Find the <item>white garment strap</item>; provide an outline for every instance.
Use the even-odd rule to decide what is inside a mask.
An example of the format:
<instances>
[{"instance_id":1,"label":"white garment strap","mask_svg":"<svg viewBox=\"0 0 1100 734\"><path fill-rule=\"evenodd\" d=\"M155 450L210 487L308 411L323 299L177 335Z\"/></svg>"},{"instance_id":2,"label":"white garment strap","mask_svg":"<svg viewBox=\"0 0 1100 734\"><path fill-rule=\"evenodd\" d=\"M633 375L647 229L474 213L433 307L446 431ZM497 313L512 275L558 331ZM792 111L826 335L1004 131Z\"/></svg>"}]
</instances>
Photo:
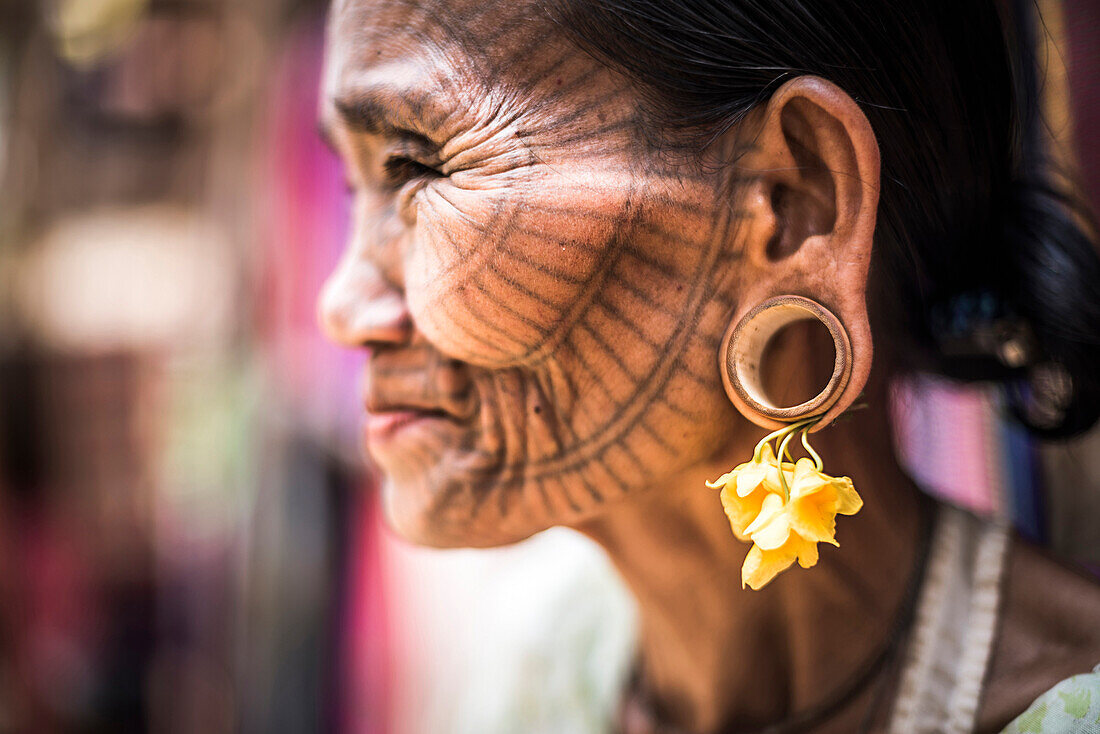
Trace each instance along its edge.
<instances>
[{"instance_id":1,"label":"white garment strap","mask_svg":"<svg viewBox=\"0 0 1100 734\"><path fill-rule=\"evenodd\" d=\"M973 730L983 683L996 629L1003 571L1009 536L1004 526L980 520L957 509L942 506L936 521L928 565L889 730L891 734L964 734Z\"/></svg>"}]
</instances>

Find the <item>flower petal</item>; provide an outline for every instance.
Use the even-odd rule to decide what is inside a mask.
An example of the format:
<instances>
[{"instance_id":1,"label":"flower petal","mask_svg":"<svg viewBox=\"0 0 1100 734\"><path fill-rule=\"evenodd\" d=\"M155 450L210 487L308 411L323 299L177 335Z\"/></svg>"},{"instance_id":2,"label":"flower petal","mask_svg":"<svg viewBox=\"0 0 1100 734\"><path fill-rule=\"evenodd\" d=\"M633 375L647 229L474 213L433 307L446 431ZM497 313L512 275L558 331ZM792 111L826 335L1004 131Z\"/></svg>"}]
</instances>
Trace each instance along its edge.
<instances>
[{"instance_id":1,"label":"flower petal","mask_svg":"<svg viewBox=\"0 0 1100 734\"><path fill-rule=\"evenodd\" d=\"M744 497L756 490L764 481L768 472L768 468L765 464L755 463L743 465L745 468L738 472L736 479L736 490L738 495Z\"/></svg>"},{"instance_id":2,"label":"flower petal","mask_svg":"<svg viewBox=\"0 0 1100 734\"><path fill-rule=\"evenodd\" d=\"M749 540L745 529L759 516L765 493L757 493L743 498L737 495L732 486L727 485L720 495L723 508L730 522L731 528L735 536L740 540L745 541Z\"/></svg>"},{"instance_id":3,"label":"flower petal","mask_svg":"<svg viewBox=\"0 0 1100 734\"><path fill-rule=\"evenodd\" d=\"M792 541L799 565L803 568L809 568L813 566L818 562L819 556L817 544L809 541L800 539L796 541Z\"/></svg>"},{"instance_id":4,"label":"flower petal","mask_svg":"<svg viewBox=\"0 0 1100 734\"><path fill-rule=\"evenodd\" d=\"M785 494L779 475L779 467L778 463L769 468L768 476L765 480L764 485L767 490L779 494ZM789 487L792 481L795 465L790 462L782 462L782 466L788 486Z\"/></svg>"},{"instance_id":5,"label":"flower petal","mask_svg":"<svg viewBox=\"0 0 1100 734\"><path fill-rule=\"evenodd\" d=\"M763 550L774 550L783 545L789 537L791 528L785 506L781 496L769 492L764 498L760 512L756 519L745 529L745 533Z\"/></svg>"},{"instance_id":6,"label":"flower petal","mask_svg":"<svg viewBox=\"0 0 1100 734\"><path fill-rule=\"evenodd\" d=\"M747 532L754 532L769 522L782 512L784 503L782 497L771 493L761 495L761 509L753 523L747 528Z\"/></svg>"},{"instance_id":7,"label":"flower petal","mask_svg":"<svg viewBox=\"0 0 1100 734\"><path fill-rule=\"evenodd\" d=\"M717 479L712 482L710 481L704 481L705 485L710 488L720 488L734 481L736 477L737 471L740 467L738 467L722 475Z\"/></svg>"},{"instance_id":8,"label":"flower petal","mask_svg":"<svg viewBox=\"0 0 1100 734\"><path fill-rule=\"evenodd\" d=\"M860 496L855 489L852 480L847 477L837 477L833 482L837 492L837 513L845 515L854 515L862 508L863 502Z\"/></svg>"},{"instance_id":9,"label":"flower petal","mask_svg":"<svg viewBox=\"0 0 1100 734\"><path fill-rule=\"evenodd\" d=\"M708 487L717 488L735 483L738 476L745 468L751 466L751 463L743 463L738 465L712 482L706 481L705 483Z\"/></svg>"},{"instance_id":10,"label":"flower petal","mask_svg":"<svg viewBox=\"0 0 1100 734\"><path fill-rule=\"evenodd\" d=\"M791 528L806 541L835 543L835 500L824 493L816 493L812 496L792 500L788 507L788 515Z\"/></svg>"},{"instance_id":11,"label":"flower petal","mask_svg":"<svg viewBox=\"0 0 1100 734\"><path fill-rule=\"evenodd\" d=\"M742 588L747 585L754 590L759 590L794 562L797 554L792 548L786 546L780 549L771 551L764 551L758 545L753 545L747 555L742 568Z\"/></svg>"},{"instance_id":12,"label":"flower petal","mask_svg":"<svg viewBox=\"0 0 1100 734\"><path fill-rule=\"evenodd\" d=\"M739 495L745 496L756 490L774 472L775 456L770 444L766 443L761 449L759 461L755 461L740 465L734 470L737 474L737 490Z\"/></svg>"},{"instance_id":13,"label":"flower petal","mask_svg":"<svg viewBox=\"0 0 1100 734\"><path fill-rule=\"evenodd\" d=\"M791 498L795 498L809 495L819 491L830 484L831 478L817 470L813 461L808 458L800 458L796 465L793 480L791 484Z\"/></svg>"}]
</instances>

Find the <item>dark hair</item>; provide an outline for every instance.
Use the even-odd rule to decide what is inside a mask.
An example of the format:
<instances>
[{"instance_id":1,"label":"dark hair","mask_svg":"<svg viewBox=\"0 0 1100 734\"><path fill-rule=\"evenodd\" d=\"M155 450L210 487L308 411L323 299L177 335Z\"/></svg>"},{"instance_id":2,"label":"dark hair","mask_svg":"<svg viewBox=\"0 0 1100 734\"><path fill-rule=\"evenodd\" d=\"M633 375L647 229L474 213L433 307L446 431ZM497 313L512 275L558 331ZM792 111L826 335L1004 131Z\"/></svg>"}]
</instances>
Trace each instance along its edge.
<instances>
[{"instance_id":1,"label":"dark hair","mask_svg":"<svg viewBox=\"0 0 1100 734\"><path fill-rule=\"evenodd\" d=\"M544 6L577 44L636 84L654 132L702 143L734 125L788 79L805 74L822 75L848 92L864 110L878 138L882 163L882 183L870 297L880 327L888 328L904 364L960 378L1002 380L1019 387L1021 418L1042 436L1066 436L1088 429L1100 414L1100 256L1078 222L1086 221L1080 207L1052 185L1038 134L1035 63L1027 3L1013 12L989 0L736 0L544 0ZM1034 375L1039 368L1063 377L1058 412L1040 421L1025 403L1036 396ZM1028 356L1021 365L996 355L991 341L1010 339Z\"/></svg>"}]
</instances>

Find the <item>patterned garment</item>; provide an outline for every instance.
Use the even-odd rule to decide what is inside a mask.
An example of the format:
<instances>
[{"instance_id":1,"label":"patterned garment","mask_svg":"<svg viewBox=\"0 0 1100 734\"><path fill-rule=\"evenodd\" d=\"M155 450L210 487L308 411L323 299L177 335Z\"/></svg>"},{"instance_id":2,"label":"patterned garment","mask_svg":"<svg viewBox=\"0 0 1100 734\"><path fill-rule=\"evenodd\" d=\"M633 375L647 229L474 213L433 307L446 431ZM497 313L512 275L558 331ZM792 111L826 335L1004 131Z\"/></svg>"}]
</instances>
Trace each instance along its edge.
<instances>
[{"instance_id":1,"label":"patterned garment","mask_svg":"<svg viewBox=\"0 0 1100 734\"><path fill-rule=\"evenodd\" d=\"M892 734L965 734L973 730L997 627L1005 559L1010 544L1005 524L981 520L972 514L947 506L941 506L936 520L929 559L888 731Z\"/></svg>"},{"instance_id":2,"label":"patterned garment","mask_svg":"<svg viewBox=\"0 0 1100 734\"><path fill-rule=\"evenodd\" d=\"M1001 734L1100 734L1100 664L1090 673L1074 676L1063 681L1039 698L1004 730Z\"/></svg>"}]
</instances>

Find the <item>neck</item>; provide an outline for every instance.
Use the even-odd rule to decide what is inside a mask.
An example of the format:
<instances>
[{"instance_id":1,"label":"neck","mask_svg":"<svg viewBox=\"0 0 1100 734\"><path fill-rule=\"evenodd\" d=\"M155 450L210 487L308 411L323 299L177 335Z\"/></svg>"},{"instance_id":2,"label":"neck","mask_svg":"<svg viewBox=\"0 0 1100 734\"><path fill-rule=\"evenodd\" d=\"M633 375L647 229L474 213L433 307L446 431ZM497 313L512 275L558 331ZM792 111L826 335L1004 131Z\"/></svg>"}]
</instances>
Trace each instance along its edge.
<instances>
[{"instance_id":1,"label":"neck","mask_svg":"<svg viewBox=\"0 0 1100 734\"><path fill-rule=\"evenodd\" d=\"M739 729L775 722L831 700L882 653L905 603L920 543L923 507L919 494L898 468L891 443L885 390L881 390L868 409L815 435L814 444L832 473L851 475L866 504L858 516L838 518L838 549L822 544L819 564L806 571L794 565L759 592L741 589L740 568L749 547L733 537L715 491L708 491L702 484L747 458L764 431L748 431L721 459L680 477L676 484L653 489L637 502L625 503L578 528L604 546L638 600L641 617L641 677L666 722L685 731L708 732L735 721Z\"/></svg>"}]
</instances>

